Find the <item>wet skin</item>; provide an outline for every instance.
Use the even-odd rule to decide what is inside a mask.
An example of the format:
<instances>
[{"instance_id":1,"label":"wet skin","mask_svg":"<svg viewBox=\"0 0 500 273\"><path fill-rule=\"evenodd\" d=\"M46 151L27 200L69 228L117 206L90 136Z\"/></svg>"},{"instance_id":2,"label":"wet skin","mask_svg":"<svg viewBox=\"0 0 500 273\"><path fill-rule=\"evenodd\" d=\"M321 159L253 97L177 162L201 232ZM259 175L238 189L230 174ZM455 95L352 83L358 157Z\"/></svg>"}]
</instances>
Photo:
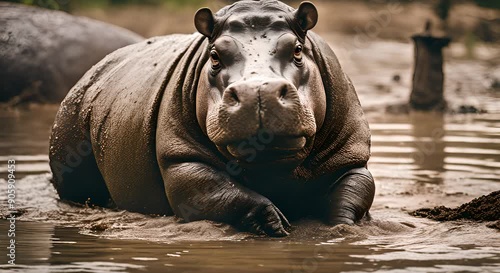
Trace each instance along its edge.
<instances>
[{"instance_id":1,"label":"wet skin","mask_svg":"<svg viewBox=\"0 0 500 273\"><path fill-rule=\"evenodd\" d=\"M200 9L195 16L195 26L206 38L200 53L206 61L202 63L193 97L195 104L184 107L195 112L186 114L187 109L172 110L171 100L162 101L157 118L155 147L158 170L147 163L142 172L149 169L151 174L138 191L136 183L122 183L120 177L125 175L116 171L117 158L101 158L94 147L95 159L91 158L84 169L103 173L94 188L106 186L107 190L84 191L74 182L78 172L66 172L58 162L65 158L64 149L51 150L51 166L54 173L54 183L62 199L79 201L92 194L95 203L106 203L107 194L118 207L145 213L175 214L187 221L206 219L229 223L244 230L271 236L285 236L292 230L289 221L308 216L320 218L331 224L353 224L366 215L372 203L375 189L372 176L365 167L369 154L369 133L363 133L358 142L351 137L360 125L365 132L368 128L352 85L343 74L331 50L325 44L313 45L305 34L317 23L317 11L313 4L304 1L296 11L279 2L241 1L215 15L208 9ZM188 120L190 128L184 133L175 118L192 114L195 120ZM54 128L51 143L56 148L63 145L61 138L54 138L67 129ZM61 110L56 123L69 123ZM91 140L93 147L106 145L100 141L99 136ZM345 117L355 117L356 121L342 120L341 109L346 109ZM160 180L166 196L161 196L161 187L150 182ZM326 55L320 66L318 60L322 51L332 55ZM107 111L103 123L110 122L111 111ZM324 67L334 67L335 72L320 71ZM195 129L201 132L191 139L190 132ZM361 150L359 157L350 147ZM141 170L133 171L129 181ZM346 124L331 125L339 120ZM337 95L339 105L334 107ZM185 138L176 138L184 134Z\"/></svg>"},{"instance_id":2,"label":"wet skin","mask_svg":"<svg viewBox=\"0 0 500 273\"><path fill-rule=\"evenodd\" d=\"M83 75L90 68L108 54L117 49L144 40L140 36L127 30L105 23L75 16L63 12L10 3L2 2L0 6L0 25L0 37L2 37L0 55L0 103L15 105L31 102L60 103L71 88Z\"/></svg>"}]
</instances>

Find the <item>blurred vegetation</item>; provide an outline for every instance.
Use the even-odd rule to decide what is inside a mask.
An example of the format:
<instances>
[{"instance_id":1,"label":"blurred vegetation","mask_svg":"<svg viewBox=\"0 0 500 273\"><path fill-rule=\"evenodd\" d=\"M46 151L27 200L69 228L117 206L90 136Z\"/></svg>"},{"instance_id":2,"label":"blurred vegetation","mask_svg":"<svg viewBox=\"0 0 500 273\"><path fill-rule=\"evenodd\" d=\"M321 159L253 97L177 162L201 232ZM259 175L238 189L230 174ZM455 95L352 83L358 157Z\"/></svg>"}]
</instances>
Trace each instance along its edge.
<instances>
[{"instance_id":1,"label":"blurred vegetation","mask_svg":"<svg viewBox=\"0 0 500 273\"><path fill-rule=\"evenodd\" d=\"M110 6L131 5L163 5L168 6L173 8L187 6L199 6L206 2L205 0L4 0L4 1L36 6L56 10L61 10L69 12L72 10L82 8L105 8Z\"/></svg>"},{"instance_id":2,"label":"blurred vegetation","mask_svg":"<svg viewBox=\"0 0 500 273\"><path fill-rule=\"evenodd\" d=\"M436 15L441 19L441 20L446 21L449 15L450 10L452 5L452 1L450 0L440 0L434 7Z\"/></svg>"},{"instance_id":3,"label":"blurred vegetation","mask_svg":"<svg viewBox=\"0 0 500 273\"><path fill-rule=\"evenodd\" d=\"M69 0L7 0L7 2L11 2L20 3L28 5L32 5L56 10L63 10L67 11L69 10L70 2Z\"/></svg>"},{"instance_id":4,"label":"blurred vegetation","mask_svg":"<svg viewBox=\"0 0 500 273\"><path fill-rule=\"evenodd\" d=\"M496 0L474 0L475 3L480 6L483 7L487 8L500 9L500 1Z\"/></svg>"},{"instance_id":5,"label":"blurred vegetation","mask_svg":"<svg viewBox=\"0 0 500 273\"><path fill-rule=\"evenodd\" d=\"M70 11L74 9L92 7L104 8L109 6L130 5L163 5L171 7L199 6L208 1L205 0L3 0L3 1L27 4L56 10ZM496 0L463 0L459 1L443 0L438 1L434 0L421 0L418 2L426 2L435 3L435 10L439 17L445 21L448 16L449 10L453 1L454 3L463 2L474 2L479 6L487 8L500 9L500 1ZM366 2L387 2L390 0L363 0ZM238 0L222 0L223 2L230 3L235 2ZM413 0L399 0L399 2L416 2ZM340 0L319 0L317 1L331 2ZM284 2L297 2L293 0L281 0Z\"/></svg>"},{"instance_id":6,"label":"blurred vegetation","mask_svg":"<svg viewBox=\"0 0 500 273\"><path fill-rule=\"evenodd\" d=\"M316 30L321 31L334 31L347 33L355 35L369 23L375 22L373 18L388 3L400 3L419 11L414 16L408 15L409 20L402 14L395 14L391 19L393 25L380 28L380 37L400 39L406 39L410 34L420 29L426 19L438 20L436 29L450 36L456 41L462 41L471 53L476 42L486 42L495 43L500 41L500 17L494 15L499 12L485 9L500 9L500 0L309 0L316 3L321 8L342 8L346 11L345 15L341 11L334 16L328 17L329 11L324 11L322 19ZM56 10L62 10L80 16L84 16L103 21L129 29L146 37L176 33L188 33L195 31L192 21L193 14L198 7L209 6L213 10L217 10L223 6L238 0L0 0L4 1L20 3ZM280 0L296 7L301 0ZM356 16L349 15L356 12ZM464 10L464 6L470 11Z\"/></svg>"}]
</instances>

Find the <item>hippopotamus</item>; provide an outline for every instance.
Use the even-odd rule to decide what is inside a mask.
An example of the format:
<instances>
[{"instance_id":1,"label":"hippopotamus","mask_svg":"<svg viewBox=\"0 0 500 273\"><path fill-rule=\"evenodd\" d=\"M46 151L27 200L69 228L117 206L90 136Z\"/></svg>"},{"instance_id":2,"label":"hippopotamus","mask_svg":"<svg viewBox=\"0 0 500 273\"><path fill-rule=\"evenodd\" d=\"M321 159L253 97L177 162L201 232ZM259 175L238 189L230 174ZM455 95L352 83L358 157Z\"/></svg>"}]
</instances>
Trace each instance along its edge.
<instances>
[{"instance_id":1,"label":"hippopotamus","mask_svg":"<svg viewBox=\"0 0 500 273\"><path fill-rule=\"evenodd\" d=\"M54 103L59 102L63 99L71 88L82 76L88 70L105 56L118 48L144 40L143 37L125 29L101 22L82 17L76 17L60 11L54 11L17 4L0 2L0 72L0 102L7 102L14 104L31 101Z\"/></svg>"},{"instance_id":2,"label":"hippopotamus","mask_svg":"<svg viewBox=\"0 0 500 273\"><path fill-rule=\"evenodd\" d=\"M269 236L287 236L291 230L290 222L306 217L320 220L332 225L353 224L368 216L374 195L374 180L367 168L370 151L370 131L352 82L343 71L335 55L326 42L311 30L318 21L318 11L312 3L304 2L296 9L278 1L252 1L244 0L225 7L214 14L209 8L201 8L193 18L198 33L158 37L120 49L109 55L90 70L72 89L62 103L52 130L50 144L50 164L53 175L52 182L62 200L116 208L153 215L174 215L185 221L208 220L230 224L241 230Z\"/></svg>"}]
</instances>

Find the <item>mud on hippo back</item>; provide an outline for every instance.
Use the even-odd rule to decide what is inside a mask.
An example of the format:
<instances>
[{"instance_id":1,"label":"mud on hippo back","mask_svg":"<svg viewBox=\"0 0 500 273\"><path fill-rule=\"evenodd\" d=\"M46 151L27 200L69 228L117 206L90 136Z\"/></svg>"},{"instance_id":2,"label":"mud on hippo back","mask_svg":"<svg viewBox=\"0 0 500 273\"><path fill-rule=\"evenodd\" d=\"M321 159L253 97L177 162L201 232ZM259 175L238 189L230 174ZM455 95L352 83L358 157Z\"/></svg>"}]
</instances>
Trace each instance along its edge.
<instances>
[{"instance_id":1,"label":"mud on hippo back","mask_svg":"<svg viewBox=\"0 0 500 273\"><path fill-rule=\"evenodd\" d=\"M353 224L366 215L373 201L374 191L373 178L365 166L369 158L370 138L369 129L352 83L342 70L334 54L325 41L311 31L319 17L313 4L304 1L296 10L278 1L239 1L213 14L209 9L200 9L195 16L195 25L200 34L163 36L123 48L108 56L89 71L71 91L63 102L52 130L50 160L54 184L62 200L108 205L137 212L166 215L176 215L186 221L205 219L229 223L241 229L272 236L285 236L290 230L289 221L304 217L316 217L330 224Z\"/></svg>"},{"instance_id":2,"label":"mud on hippo back","mask_svg":"<svg viewBox=\"0 0 500 273\"><path fill-rule=\"evenodd\" d=\"M109 53L121 47L144 40L140 36L124 29L101 22L81 17L72 16L63 12L49 10L16 4L0 2L0 72L0 102L8 102L15 105L26 101L49 102L59 102L63 99L74 84L82 77L85 72Z\"/></svg>"}]
</instances>

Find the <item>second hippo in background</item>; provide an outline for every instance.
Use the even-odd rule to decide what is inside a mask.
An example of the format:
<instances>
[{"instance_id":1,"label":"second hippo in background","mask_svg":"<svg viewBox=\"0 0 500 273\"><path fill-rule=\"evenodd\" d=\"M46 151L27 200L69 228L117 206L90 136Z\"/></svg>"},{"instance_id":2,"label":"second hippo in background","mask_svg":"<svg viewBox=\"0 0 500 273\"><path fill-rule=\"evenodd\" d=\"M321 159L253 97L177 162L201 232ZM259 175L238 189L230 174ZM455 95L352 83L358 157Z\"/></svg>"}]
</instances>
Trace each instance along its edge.
<instances>
[{"instance_id":1,"label":"second hippo in background","mask_svg":"<svg viewBox=\"0 0 500 273\"><path fill-rule=\"evenodd\" d=\"M108 54L121 47L141 41L143 37L125 29L105 23L82 17L76 17L60 11L53 11L39 8L16 4L0 2L0 73L0 102L5 102L14 105L27 101L46 102L56 103L61 101L74 84L81 78L86 71Z\"/></svg>"}]
</instances>

